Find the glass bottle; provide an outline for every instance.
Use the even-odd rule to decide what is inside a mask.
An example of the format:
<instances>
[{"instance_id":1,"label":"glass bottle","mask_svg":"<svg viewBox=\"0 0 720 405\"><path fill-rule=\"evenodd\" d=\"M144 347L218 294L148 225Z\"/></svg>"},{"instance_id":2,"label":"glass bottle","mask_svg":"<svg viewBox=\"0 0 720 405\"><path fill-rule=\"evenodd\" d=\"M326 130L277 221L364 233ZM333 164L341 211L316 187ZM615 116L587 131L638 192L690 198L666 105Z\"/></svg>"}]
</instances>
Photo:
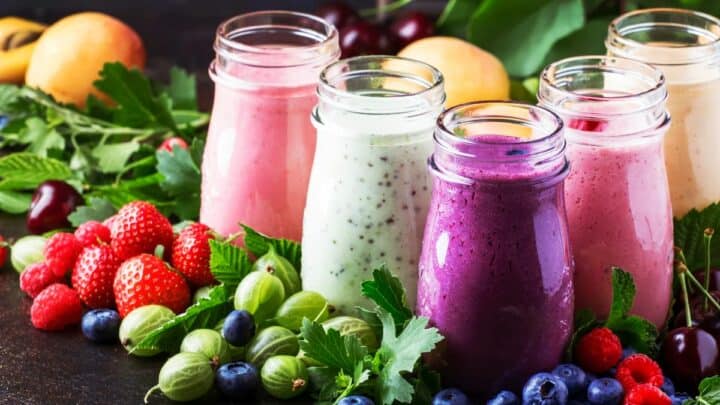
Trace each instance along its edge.
<instances>
[{"instance_id":1,"label":"glass bottle","mask_svg":"<svg viewBox=\"0 0 720 405\"><path fill-rule=\"evenodd\" d=\"M367 304L360 291L361 282L371 278L373 269L385 263L401 280L407 290L409 303L414 304L417 276L417 265L430 194L429 176L424 165L432 150L432 131L445 99L442 75L430 65L408 59L385 56L363 56L339 61L331 65L322 73L318 90L319 103L313 114L313 122L317 128L318 142L312 171L304 220L302 268L303 288L323 293L341 312L352 312L355 306Z\"/></svg>"},{"instance_id":2,"label":"glass bottle","mask_svg":"<svg viewBox=\"0 0 720 405\"><path fill-rule=\"evenodd\" d=\"M431 364L440 370L447 385L456 386L485 400L502 389L519 390L532 374L553 368L559 362L572 331L573 309L572 267L564 203L563 184L569 170L561 119L545 108L517 103L479 102L459 105L446 111L440 116L435 134L435 148L429 166L434 178L433 191L424 238L420 267L417 311L439 329L446 339L430 359Z\"/></svg>"},{"instance_id":3,"label":"glass bottle","mask_svg":"<svg viewBox=\"0 0 720 405\"><path fill-rule=\"evenodd\" d=\"M688 10L666 9L646 9L627 13L614 20L610 26L606 45L609 55L629 58L650 64L660 69L666 77L668 95L667 106L673 121L665 138L665 160L668 174L673 212L679 218L694 208L700 210L720 199L720 160L716 156L720 146L720 114L716 111L720 100L720 20L707 14Z\"/></svg>"},{"instance_id":4,"label":"glass bottle","mask_svg":"<svg viewBox=\"0 0 720 405\"><path fill-rule=\"evenodd\" d=\"M208 71L215 84L215 97L202 168L202 198L200 220L225 236L236 232L242 222L270 236L301 240L302 218L315 144L315 132L308 117L317 101L315 89L320 71L339 57L338 34L334 27L317 17L299 13L280 11L263 11L233 17L219 25L215 43L216 57Z\"/></svg>"},{"instance_id":5,"label":"glass bottle","mask_svg":"<svg viewBox=\"0 0 720 405\"><path fill-rule=\"evenodd\" d=\"M612 298L611 277L613 267L619 267L632 274L637 290L632 312L649 320L659 327L664 324L671 298L673 243L672 215L663 150L663 139L671 120L665 108L666 90L662 73L647 64L622 58L590 56L565 59L551 64L542 72L538 97L541 104L555 111L565 121L568 153L572 168L566 183L566 196L568 220L575 267L576 304L578 308L589 308L602 318L608 315Z\"/></svg>"}]
</instances>

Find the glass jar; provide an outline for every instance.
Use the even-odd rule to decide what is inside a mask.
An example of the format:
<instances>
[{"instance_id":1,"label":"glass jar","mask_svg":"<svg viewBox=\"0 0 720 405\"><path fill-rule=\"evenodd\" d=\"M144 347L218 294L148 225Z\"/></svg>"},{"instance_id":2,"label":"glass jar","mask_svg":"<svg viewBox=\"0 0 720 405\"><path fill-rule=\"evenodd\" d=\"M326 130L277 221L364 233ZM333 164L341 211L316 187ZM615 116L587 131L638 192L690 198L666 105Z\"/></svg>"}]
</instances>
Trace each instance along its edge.
<instances>
[{"instance_id":1,"label":"glass jar","mask_svg":"<svg viewBox=\"0 0 720 405\"><path fill-rule=\"evenodd\" d=\"M429 360L443 375L443 381L451 386L456 386L485 400L502 389L520 390L527 379L536 372L551 369L560 361L572 331L573 311L572 267L564 202L563 183L568 171L561 119L547 109L518 103L480 102L458 105L440 115L435 133L435 150L429 162L434 181L420 264L417 311L439 329L446 339Z\"/></svg>"},{"instance_id":2,"label":"glass jar","mask_svg":"<svg viewBox=\"0 0 720 405\"><path fill-rule=\"evenodd\" d=\"M648 65L627 59L599 56L570 58L551 64L542 72L538 97L541 104L555 111L565 121L568 153L572 169L566 183L567 213L575 266L576 307L592 309L600 318L608 315L612 298L611 274L613 265L632 273L637 290L632 312L649 320L659 327L664 324L671 298L673 243L672 213L663 153L663 137L669 126L670 118L665 108L666 90L662 73Z\"/></svg>"},{"instance_id":3,"label":"glass jar","mask_svg":"<svg viewBox=\"0 0 720 405\"><path fill-rule=\"evenodd\" d=\"M334 27L316 16L282 11L267 11L247 14L232 18L219 25L215 43L216 57L208 71L216 86L214 102L202 167L202 198L200 220L222 234L227 235L238 231L240 222L272 236L300 240L302 229L302 217L315 145L315 132L309 118L317 99L315 91L320 70L339 57L338 34Z\"/></svg>"},{"instance_id":4,"label":"glass jar","mask_svg":"<svg viewBox=\"0 0 720 405\"><path fill-rule=\"evenodd\" d=\"M432 151L432 133L436 117L441 111L445 97L441 73L425 63L402 58L385 56L364 56L339 61L329 66L321 75L319 89L319 103L313 114L313 121L317 129L318 143L312 171L304 220L302 271L303 288L321 293L342 312L349 313L358 305L366 305L367 301L361 296L360 282L372 278L372 269L384 264L402 281L407 291L409 304L414 304L417 280L417 265L430 195L429 177L424 164Z\"/></svg>"},{"instance_id":5,"label":"glass jar","mask_svg":"<svg viewBox=\"0 0 720 405\"><path fill-rule=\"evenodd\" d=\"M629 58L650 64L660 69L665 75L669 95L667 106L673 121L665 139L665 160L668 174L673 212L678 218L694 208L700 210L720 199L720 161L717 157L717 152L720 148L720 114L716 111L720 101L720 20L707 14L681 9L646 9L627 13L617 18L610 26L606 44L609 55Z\"/></svg>"}]
</instances>

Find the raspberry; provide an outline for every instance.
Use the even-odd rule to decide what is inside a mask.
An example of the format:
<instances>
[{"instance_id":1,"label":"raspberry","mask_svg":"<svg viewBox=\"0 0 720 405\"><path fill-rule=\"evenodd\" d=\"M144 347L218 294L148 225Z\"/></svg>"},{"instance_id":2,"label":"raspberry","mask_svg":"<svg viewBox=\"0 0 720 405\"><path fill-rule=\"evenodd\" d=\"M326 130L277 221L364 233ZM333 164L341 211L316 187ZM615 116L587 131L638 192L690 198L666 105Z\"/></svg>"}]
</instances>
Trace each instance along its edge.
<instances>
[{"instance_id":1,"label":"raspberry","mask_svg":"<svg viewBox=\"0 0 720 405\"><path fill-rule=\"evenodd\" d=\"M89 221L79 226L74 233L75 236L79 243L84 247L95 245L101 243L109 243L111 239L111 233L108 227L96 221Z\"/></svg>"},{"instance_id":2,"label":"raspberry","mask_svg":"<svg viewBox=\"0 0 720 405\"><path fill-rule=\"evenodd\" d=\"M34 327L38 329L49 331L61 330L70 325L78 324L82 317L82 305L78 295L74 290L63 284L57 283L51 285L42 291L35 299L31 308L31 321Z\"/></svg>"},{"instance_id":3,"label":"raspberry","mask_svg":"<svg viewBox=\"0 0 720 405\"><path fill-rule=\"evenodd\" d=\"M608 328L602 327L594 329L582 337L577 344L575 350L575 357L578 363L584 370L598 374L604 373L608 371L617 364L622 355L622 346L619 338Z\"/></svg>"},{"instance_id":4,"label":"raspberry","mask_svg":"<svg viewBox=\"0 0 720 405\"><path fill-rule=\"evenodd\" d=\"M643 354L634 354L624 359L617 367L616 378L621 384L625 390L625 392L629 392L638 385L647 384L660 388L663 385L664 379L662 371L659 365L649 357Z\"/></svg>"},{"instance_id":5,"label":"raspberry","mask_svg":"<svg viewBox=\"0 0 720 405\"><path fill-rule=\"evenodd\" d=\"M30 265L24 270L20 276L20 289L29 295L30 297L34 298L49 285L63 281L61 277L56 276L43 262L39 262Z\"/></svg>"},{"instance_id":6,"label":"raspberry","mask_svg":"<svg viewBox=\"0 0 720 405\"><path fill-rule=\"evenodd\" d=\"M670 398L656 386L649 384L638 384L625 396L624 405L671 405L672 402Z\"/></svg>"},{"instance_id":7,"label":"raspberry","mask_svg":"<svg viewBox=\"0 0 720 405\"><path fill-rule=\"evenodd\" d=\"M51 269L56 276L60 277L65 275L74 267L75 261L80 252L81 248L80 244L73 234L60 232L53 235L47 242L44 253L46 265Z\"/></svg>"}]
</instances>

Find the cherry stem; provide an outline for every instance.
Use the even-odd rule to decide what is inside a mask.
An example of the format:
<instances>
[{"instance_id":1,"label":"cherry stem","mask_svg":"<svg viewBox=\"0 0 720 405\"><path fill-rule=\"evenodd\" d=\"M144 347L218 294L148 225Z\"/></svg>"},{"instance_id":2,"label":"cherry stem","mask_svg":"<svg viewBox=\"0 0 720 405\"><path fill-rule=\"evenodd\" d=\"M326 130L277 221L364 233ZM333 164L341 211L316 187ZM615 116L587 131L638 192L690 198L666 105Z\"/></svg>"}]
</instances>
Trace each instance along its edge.
<instances>
[{"instance_id":1,"label":"cherry stem","mask_svg":"<svg viewBox=\"0 0 720 405\"><path fill-rule=\"evenodd\" d=\"M690 280L700 291L708 302L714 306L716 310L720 312L720 304L703 286L691 272L687 272L686 276L690 278ZM682 283L682 278L681 281Z\"/></svg>"},{"instance_id":2,"label":"cherry stem","mask_svg":"<svg viewBox=\"0 0 720 405\"><path fill-rule=\"evenodd\" d=\"M687 287L687 283L686 278L687 268L681 262L680 266L684 267L684 270L681 270L680 275L679 273L680 282L683 293L684 306L685 310L686 322L688 328L692 328L693 324L692 323L692 316L690 307L689 298Z\"/></svg>"},{"instance_id":3,"label":"cherry stem","mask_svg":"<svg viewBox=\"0 0 720 405\"><path fill-rule=\"evenodd\" d=\"M705 259L705 280L704 287L706 291L709 290L710 284L710 277L711 255L711 242L714 232L714 228L706 228L704 231L704 243L706 256ZM704 300L703 307L706 312L708 308L708 297L706 296Z\"/></svg>"}]
</instances>

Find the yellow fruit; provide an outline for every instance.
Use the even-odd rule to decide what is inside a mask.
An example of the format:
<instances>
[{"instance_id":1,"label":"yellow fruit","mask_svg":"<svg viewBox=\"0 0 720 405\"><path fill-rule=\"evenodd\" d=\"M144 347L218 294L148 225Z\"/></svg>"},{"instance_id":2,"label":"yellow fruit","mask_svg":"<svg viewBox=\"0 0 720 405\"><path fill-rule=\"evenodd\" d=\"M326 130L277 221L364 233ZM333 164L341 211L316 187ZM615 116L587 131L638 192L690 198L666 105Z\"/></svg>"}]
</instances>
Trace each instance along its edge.
<instances>
[{"instance_id":1,"label":"yellow fruit","mask_svg":"<svg viewBox=\"0 0 720 405\"><path fill-rule=\"evenodd\" d=\"M445 79L445 91L447 95L446 107L450 107L464 102L486 100L505 100L509 99L510 84L508 75L500 61L494 56L470 43L460 39L451 37L436 36L415 41L399 52L399 56L415 59L428 63L441 71Z\"/></svg>"},{"instance_id":2,"label":"yellow fruit","mask_svg":"<svg viewBox=\"0 0 720 405\"><path fill-rule=\"evenodd\" d=\"M468 114L479 119L485 118L488 121L470 122L463 125L463 133L466 135L499 135L516 137L524 140L528 140L543 136L540 132L536 133L531 126L522 126L521 121L531 121L530 110L523 109L500 103L477 106ZM508 118L516 118L518 122L509 122Z\"/></svg>"},{"instance_id":3,"label":"yellow fruit","mask_svg":"<svg viewBox=\"0 0 720 405\"><path fill-rule=\"evenodd\" d=\"M35 46L35 42L45 28L45 26L39 23L15 17L0 18L0 83L20 83L23 81L27 67Z\"/></svg>"},{"instance_id":4,"label":"yellow fruit","mask_svg":"<svg viewBox=\"0 0 720 405\"><path fill-rule=\"evenodd\" d=\"M30 62L25 79L28 86L37 87L50 94L61 102L84 106L88 95L92 94L107 101L107 97L93 87L93 82L98 79L100 70L106 62L119 62L129 67L143 68L145 64L145 50L139 35L131 28L122 22L106 14L91 12L84 12L65 17L49 27L39 40Z\"/></svg>"}]
</instances>

